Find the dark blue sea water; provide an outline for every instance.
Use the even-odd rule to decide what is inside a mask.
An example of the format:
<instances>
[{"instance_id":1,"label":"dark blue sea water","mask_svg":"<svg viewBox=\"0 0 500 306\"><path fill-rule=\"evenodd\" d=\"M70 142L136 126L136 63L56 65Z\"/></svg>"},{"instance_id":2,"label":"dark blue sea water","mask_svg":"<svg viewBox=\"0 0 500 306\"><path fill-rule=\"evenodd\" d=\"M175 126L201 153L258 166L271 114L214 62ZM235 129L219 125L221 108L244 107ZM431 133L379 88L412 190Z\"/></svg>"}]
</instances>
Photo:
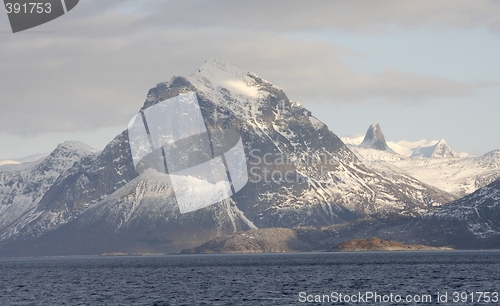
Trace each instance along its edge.
<instances>
[{"instance_id":1,"label":"dark blue sea water","mask_svg":"<svg viewBox=\"0 0 500 306\"><path fill-rule=\"evenodd\" d=\"M340 293L344 300L361 299L358 305L482 305L489 296L490 305L500 304L495 297L495 292L500 292L500 251L471 251L463 252L324 253L236 255L204 255L133 257L83 257L16 259L0 259L0 305L289 305L312 304L319 298L326 305L346 305L354 303L340 303ZM430 296L431 300L419 303L405 301L408 296L421 301ZM487 296L483 293L478 303L480 292L489 292ZM438 292L443 303L438 303ZM367 301L371 291L372 299ZM378 294L379 300L373 300Z\"/></svg>"}]
</instances>

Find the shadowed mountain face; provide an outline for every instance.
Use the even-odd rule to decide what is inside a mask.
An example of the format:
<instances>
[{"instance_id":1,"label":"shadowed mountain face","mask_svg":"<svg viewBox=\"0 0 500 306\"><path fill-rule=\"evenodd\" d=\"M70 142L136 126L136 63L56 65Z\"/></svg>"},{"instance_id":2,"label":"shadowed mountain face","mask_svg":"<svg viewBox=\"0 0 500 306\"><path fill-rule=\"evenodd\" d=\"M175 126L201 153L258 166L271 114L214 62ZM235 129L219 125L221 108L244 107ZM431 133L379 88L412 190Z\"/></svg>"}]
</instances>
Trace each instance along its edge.
<instances>
[{"instance_id":1,"label":"shadowed mountain face","mask_svg":"<svg viewBox=\"0 0 500 306\"><path fill-rule=\"evenodd\" d=\"M105 252L177 252L223 234L257 228L311 226L323 226L351 221L369 214L384 213L422 214L428 211L429 202L442 204L453 200L452 196L402 173L382 174L365 166L328 127L317 119L299 103L290 101L282 90L257 76L215 59L210 59L189 78L173 77L170 82L160 83L149 91L142 110L179 94L192 92L196 94L207 129L212 131L224 129L238 131L241 137L247 158L249 181L243 189L231 197L214 205L185 214L180 213L169 176L150 169L139 175L134 168L127 130L110 142L102 152L81 157L65 169L61 170L39 195L27 188L21 196L34 198L30 206L19 214L6 220L1 229L0 254L13 255L99 254ZM371 139L385 142L378 126L373 126ZM4 211L12 210L15 203L7 202L0 212L0 219ZM5 179L0 186L0 190L7 190L11 183ZM5 174L0 167L0 176Z\"/></svg>"},{"instance_id":2,"label":"shadowed mountain face","mask_svg":"<svg viewBox=\"0 0 500 306\"><path fill-rule=\"evenodd\" d=\"M384 151L386 150L390 150L385 140L384 134L383 134L379 124L377 123L373 123L375 124L370 125L361 144L360 145L361 148L370 148Z\"/></svg>"}]
</instances>

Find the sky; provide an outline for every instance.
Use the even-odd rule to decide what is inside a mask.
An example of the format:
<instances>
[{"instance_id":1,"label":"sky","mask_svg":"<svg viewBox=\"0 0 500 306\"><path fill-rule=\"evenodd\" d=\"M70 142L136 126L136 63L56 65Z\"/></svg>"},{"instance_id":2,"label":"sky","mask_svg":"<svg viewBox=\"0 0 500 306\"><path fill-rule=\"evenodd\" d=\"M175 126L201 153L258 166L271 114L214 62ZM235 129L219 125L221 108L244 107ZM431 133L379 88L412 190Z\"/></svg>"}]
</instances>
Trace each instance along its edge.
<instances>
[{"instance_id":1,"label":"sky","mask_svg":"<svg viewBox=\"0 0 500 306\"><path fill-rule=\"evenodd\" d=\"M299 101L340 137L365 132L371 123L379 122L388 141L445 139L453 150L478 155L500 148L500 2L480 0L404 1L393 0L357 1L252 1L82 0L74 9L63 16L36 28L13 34L5 11L0 10L0 159L11 159L50 151L65 140L80 140L100 150L124 129L142 105L149 89L178 75L189 76L209 57L219 58L237 67L254 73L283 89L291 100Z\"/></svg>"}]
</instances>

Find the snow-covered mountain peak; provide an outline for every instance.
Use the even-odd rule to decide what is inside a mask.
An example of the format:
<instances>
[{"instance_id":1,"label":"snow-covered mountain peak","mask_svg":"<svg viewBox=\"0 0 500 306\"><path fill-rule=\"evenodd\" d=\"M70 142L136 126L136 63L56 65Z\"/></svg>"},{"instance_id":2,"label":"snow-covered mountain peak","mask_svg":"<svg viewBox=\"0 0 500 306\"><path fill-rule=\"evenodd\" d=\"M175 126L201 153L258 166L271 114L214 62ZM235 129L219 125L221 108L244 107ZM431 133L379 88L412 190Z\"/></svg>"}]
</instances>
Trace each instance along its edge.
<instances>
[{"instance_id":1,"label":"snow-covered mountain peak","mask_svg":"<svg viewBox=\"0 0 500 306\"><path fill-rule=\"evenodd\" d=\"M98 151L86 144L82 142L78 141L65 141L67 142L60 143L49 155L47 159L52 158L63 158L73 156L80 158L84 156L96 153Z\"/></svg>"},{"instance_id":2,"label":"snow-covered mountain peak","mask_svg":"<svg viewBox=\"0 0 500 306\"><path fill-rule=\"evenodd\" d=\"M98 151L83 142L75 141L67 141L58 145L46 158L42 160L38 166L39 169L47 169L56 170L59 174L61 173L70 167L76 162L80 161L83 157L87 156L92 155Z\"/></svg>"},{"instance_id":3,"label":"snow-covered mountain peak","mask_svg":"<svg viewBox=\"0 0 500 306\"><path fill-rule=\"evenodd\" d=\"M221 94L221 90L225 89L235 95L248 98L258 98L263 96L265 94L260 90L263 83L270 86L270 83L261 79L255 75L233 66L221 60L213 58L210 58L188 78L189 82L204 93L210 98L214 99Z\"/></svg>"},{"instance_id":4,"label":"snow-covered mountain peak","mask_svg":"<svg viewBox=\"0 0 500 306\"><path fill-rule=\"evenodd\" d=\"M294 115L308 117L310 122L314 122L314 129L320 129L327 126L312 116L310 111L306 110L300 103L289 100L285 93L278 87L254 74L233 66L219 59L210 58L189 77L174 84L173 80L166 87L174 87L180 90L195 90L202 100L212 103L230 111L240 120L251 123L256 129L256 133L268 133L267 129L275 130L281 124L281 120L288 120ZM154 89L150 93L165 91L162 89Z\"/></svg>"},{"instance_id":5,"label":"snow-covered mountain peak","mask_svg":"<svg viewBox=\"0 0 500 306\"><path fill-rule=\"evenodd\" d=\"M380 127L379 123L374 123L370 125L362 142L359 146L362 148L370 148L384 151L386 150L390 150L392 151L388 146L385 140L385 137Z\"/></svg>"},{"instance_id":6,"label":"snow-covered mountain peak","mask_svg":"<svg viewBox=\"0 0 500 306\"><path fill-rule=\"evenodd\" d=\"M85 154L89 154L97 152L97 150L86 144L82 142L78 141L66 141L62 143L61 143L56 147L55 151L60 150L71 150L84 153Z\"/></svg>"},{"instance_id":7,"label":"snow-covered mountain peak","mask_svg":"<svg viewBox=\"0 0 500 306\"><path fill-rule=\"evenodd\" d=\"M415 150L410 158L417 158L421 157L430 158L458 158L461 156L452 150L444 139L440 139L436 144L430 146L420 147Z\"/></svg>"}]
</instances>

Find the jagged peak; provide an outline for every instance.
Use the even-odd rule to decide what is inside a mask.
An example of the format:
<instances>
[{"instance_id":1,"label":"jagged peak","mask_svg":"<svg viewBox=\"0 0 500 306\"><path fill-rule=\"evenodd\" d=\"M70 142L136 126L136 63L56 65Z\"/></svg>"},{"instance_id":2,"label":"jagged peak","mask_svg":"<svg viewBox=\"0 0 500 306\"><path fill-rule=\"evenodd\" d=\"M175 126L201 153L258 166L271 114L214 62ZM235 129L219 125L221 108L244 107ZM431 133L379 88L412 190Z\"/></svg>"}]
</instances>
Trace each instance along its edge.
<instances>
[{"instance_id":1,"label":"jagged peak","mask_svg":"<svg viewBox=\"0 0 500 306\"><path fill-rule=\"evenodd\" d=\"M433 153L432 151L431 157L459 157L459 155L453 151L444 139L440 139L434 146Z\"/></svg>"},{"instance_id":2,"label":"jagged peak","mask_svg":"<svg viewBox=\"0 0 500 306\"><path fill-rule=\"evenodd\" d=\"M429 146L421 147L416 148L410 158L426 157L427 158L459 158L460 154L453 151L444 139L441 139L434 144Z\"/></svg>"},{"instance_id":3,"label":"jagged peak","mask_svg":"<svg viewBox=\"0 0 500 306\"><path fill-rule=\"evenodd\" d=\"M392 151L388 146L385 140L385 136L384 135L379 124L380 123L374 123L369 126L369 127L362 142L359 146L362 148L370 148L384 151L388 150Z\"/></svg>"}]
</instances>

